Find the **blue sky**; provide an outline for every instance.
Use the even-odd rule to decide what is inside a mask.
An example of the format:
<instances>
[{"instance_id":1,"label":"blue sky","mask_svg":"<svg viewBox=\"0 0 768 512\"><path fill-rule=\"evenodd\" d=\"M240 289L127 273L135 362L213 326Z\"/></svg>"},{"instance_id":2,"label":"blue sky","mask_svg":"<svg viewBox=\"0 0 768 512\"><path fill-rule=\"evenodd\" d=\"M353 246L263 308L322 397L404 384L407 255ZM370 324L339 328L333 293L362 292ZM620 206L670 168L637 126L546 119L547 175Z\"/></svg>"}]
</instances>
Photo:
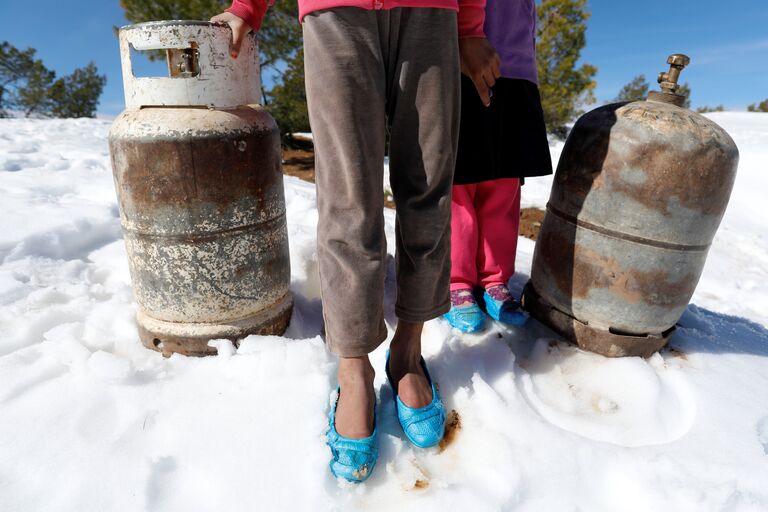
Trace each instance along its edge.
<instances>
[{"instance_id":1,"label":"blue sky","mask_svg":"<svg viewBox=\"0 0 768 512\"><path fill-rule=\"evenodd\" d=\"M587 44L581 59L598 67L596 96L600 102L612 99L622 85L641 72L653 83L658 72L666 68L665 62L667 54L679 52L692 56L692 65L685 71L683 80L691 83L693 106L724 104L730 110L744 110L748 104L768 98L768 0L665 0L628 1L624 0L591 0L589 4L592 14L587 31ZM92 60L108 78L99 108L102 114L114 115L124 109L117 40L111 27L126 24L118 0L81 0L73 2L58 0L35 0L33 10L26 4L10 0L0 0L0 41L5 40L20 48L34 47L47 66L60 74L66 74Z\"/></svg>"}]
</instances>

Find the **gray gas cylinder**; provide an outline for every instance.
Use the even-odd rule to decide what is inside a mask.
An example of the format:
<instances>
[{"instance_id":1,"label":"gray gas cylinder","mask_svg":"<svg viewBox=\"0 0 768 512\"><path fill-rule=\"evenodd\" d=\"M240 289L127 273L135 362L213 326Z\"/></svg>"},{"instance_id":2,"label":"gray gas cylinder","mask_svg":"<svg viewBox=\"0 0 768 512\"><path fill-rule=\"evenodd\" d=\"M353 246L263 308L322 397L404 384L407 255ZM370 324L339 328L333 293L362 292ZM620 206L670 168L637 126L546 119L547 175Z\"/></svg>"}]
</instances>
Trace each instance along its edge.
<instances>
[{"instance_id":1,"label":"gray gas cylinder","mask_svg":"<svg viewBox=\"0 0 768 512\"><path fill-rule=\"evenodd\" d=\"M207 345L210 339L226 338L236 340L250 334L283 334L291 315L290 270L279 133L273 118L260 105L259 63L255 37L246 37L237 60L229 57L230 28L205 22L169 21L130 25L119 30L126 108L113 123L109 137L112 165L134 294L139 307L136 322L143 345L168 355L174 352L190 355L216 354L216 349ZM131 50L165 50L168 59L169 77L135 77L132 69Z\"/></svg>"},{"instance_id":2,"label":"gray gas cylinder","mask_svg":"<svg viewBox=\"0 0 768 512\"><path fill-rule=\"evenodd\" d=\"M682 54L669 57L670 71L659 75L662 92L651 92L647 100L607 105L585 114L576 123L567 140L560 159L546 213L536 245L531 278L524 291L523 303L533 316L583 348L609 356L647 356L663 347L671 336L698 283L712 241L728 203L738 163L738 149L729 135L719 126L707 118L683 107L684 97L677 94L679 73L690 60Z\"/></svg>"}]
</instances>

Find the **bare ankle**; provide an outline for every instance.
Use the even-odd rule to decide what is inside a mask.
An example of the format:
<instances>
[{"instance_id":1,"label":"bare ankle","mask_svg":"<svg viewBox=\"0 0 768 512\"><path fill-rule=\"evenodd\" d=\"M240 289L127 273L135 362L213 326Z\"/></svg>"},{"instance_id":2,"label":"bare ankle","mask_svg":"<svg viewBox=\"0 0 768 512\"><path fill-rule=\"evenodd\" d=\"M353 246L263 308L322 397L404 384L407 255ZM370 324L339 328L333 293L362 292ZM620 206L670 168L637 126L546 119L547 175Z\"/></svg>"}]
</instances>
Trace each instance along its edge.
<instances>
[{"instance_id":1,"label":"bare ankle","mask_svg":"<svg viewBox=\"0 0 768 512\"><path fill-rule=\"evenodd\" d=\"M421 355L421 336L423 323L418 323L399 321L395 334L390 345L391 368L410 369L418 368Z\"/></svg>"},{"instance_id":2,"label":"bare ankle","mask_svg":"<svg viewBox=\"0 0 768 512\"><path fill-rule=\"evenodd\" d=\"M358 357L341 357L339 362L338 373L338 379L340 384L355 385L359 385L363 384L371 386L375 376L375 372L367 355Z\"/></svg>"},{"instance_id":3,"label":"bare ankle","mask_svg":"<svg viewBox=\"0 0 768 512\"><path fill-rule=\"evenodd\" d=\"M340 358L338 372L338 380L341 391L336 411L335 426L339 434L344 437L355 438L363 438L369 436L373 430L375 395L373 384L375 372L367 356L351 358Z\"/></svg>"}]
</instances>

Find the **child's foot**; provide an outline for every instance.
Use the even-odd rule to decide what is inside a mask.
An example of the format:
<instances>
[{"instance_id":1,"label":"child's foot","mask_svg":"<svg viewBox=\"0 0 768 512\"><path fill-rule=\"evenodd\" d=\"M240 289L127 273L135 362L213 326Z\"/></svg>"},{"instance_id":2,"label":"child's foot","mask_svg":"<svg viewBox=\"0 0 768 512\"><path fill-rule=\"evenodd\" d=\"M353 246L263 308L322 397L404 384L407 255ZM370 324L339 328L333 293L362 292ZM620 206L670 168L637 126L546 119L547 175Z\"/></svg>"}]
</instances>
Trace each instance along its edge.
<instances>
[{"instance_id":1,"label":"child's foot","mask_svg":"<svg viewBox=\"0 0 768 512\"><path fill-rule=\"evenodd\" d=\"M500 322L517 326L523 326L526 322L529 316L523 311L519 302L513 298L507 287L503 284L487 288L483 297L484 298L487 312L490 317Z\"/></svg>"},{"instance_id":2,"label":"child's foot","mask_svg":"<svg viewBox=\"0 0 768 512\"><path fill-rule=\"evenodd\" d=\"M443 316L451 326L458 329L463 332L469 333L476 332L482 329L484 325L485 316L475 300L471 289L467 288L451 291L451 310Z\"/></svg>"}]
</instances>

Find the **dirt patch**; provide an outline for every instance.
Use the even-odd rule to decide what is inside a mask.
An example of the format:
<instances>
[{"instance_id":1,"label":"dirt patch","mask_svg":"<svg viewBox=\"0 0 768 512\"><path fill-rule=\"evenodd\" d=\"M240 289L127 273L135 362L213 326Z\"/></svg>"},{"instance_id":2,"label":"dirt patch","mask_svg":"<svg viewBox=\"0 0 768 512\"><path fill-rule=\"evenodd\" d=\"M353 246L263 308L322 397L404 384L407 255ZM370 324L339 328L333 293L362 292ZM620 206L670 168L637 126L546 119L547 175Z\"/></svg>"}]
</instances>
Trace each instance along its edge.
<instances>
[{"instance_id":1,"label":"dirt patch","mask_svg":"<svg viewBox=\"0 0 768 512\"><path fill-rule=\"evenodd\" d=\"M297 177L305 181L314 183L314 178L315 174L314 167L314 154L312 150L284 148L283 153L282 169L284 174Z\"/></svg>"},{"instance_id":2,"label":"dirt patch","mask_svg":"<svg viewBox=\"0 0 768 512\"><path fill-rule=\"evenodd\" d=\"M686 353L679 349L671 346L668 346L668 353L673 357L679 358L686 361L688 360L688 357Z\"/></svg>"},{"instance_id":3,"label":"dirt patch","mask_svg":"<svg viewBox=\"0 0 768 512\"><path fill-rule=\"evenodd\" d=\"M448 414L446 420L445 432L443 438L439 444L439 453L441 453L447 449L455 440L462 428L460 414L455 410L451 410Z\"/></svg>"},{"instance_id":4,"label":"dirt patch","mask_svg":"<svg viewBox=\"0 0 768 512\"><path fill-rule=\"evenodd\" d=\"M421 490L425 489L429 487L429 482L425 480L417 479L414 484L414 489Z\"/></svg>"},{"instance_id":5,"label":"dirt patch","mask_svg":"<svg viewBox=\"0 0 768 512\"><path fill-rule=\"evenodd\" d=\"M283 148L283 159L282 168L284 174L296 177L305 181L315 183L314 152L310 149ZM394 209L395 205L393 201L385 197L384 206L388 208Z\"/></svg>"},{"instance_id":6,"label":"dirt patch","mask_svg":"<svg viewBox=\"0 0 768 512\"><path fill-rule=\"evenodd\" d=\"M543 210L536 208L525 208L521 210L520 227L519 234L529 239L536 241L543 221L545 212Z\"/></svg>"},{"instance_id":7,"label":"dirt patch","mask_svg":"<svg viewBox=\"0 0 768 512\"><path fill-rule=\"evenodd\" d=\"M302 180L315 183L314 153L310 146L299 148L283 148L283 159L282 168L284 174L297 177ZM537 239L540 227L544 217L544 211L536 208L525 208L521 210L520 229L519 231L520 235L535 241ZM385 197L384 204L385 207L395 209L395 203L391 200Z\"/></svg>"}]
</instances>

